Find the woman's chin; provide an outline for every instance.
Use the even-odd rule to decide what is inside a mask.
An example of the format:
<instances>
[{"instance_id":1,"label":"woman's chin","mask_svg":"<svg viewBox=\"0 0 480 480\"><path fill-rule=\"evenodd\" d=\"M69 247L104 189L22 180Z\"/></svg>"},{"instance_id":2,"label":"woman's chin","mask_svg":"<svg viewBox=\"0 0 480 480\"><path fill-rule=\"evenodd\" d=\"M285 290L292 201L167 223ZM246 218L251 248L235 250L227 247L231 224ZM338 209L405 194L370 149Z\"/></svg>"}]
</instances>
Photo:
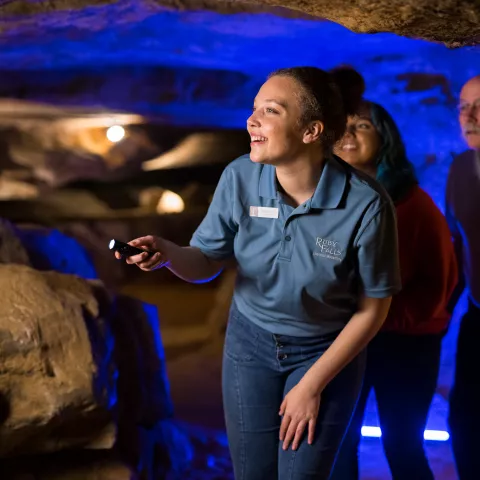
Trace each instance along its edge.
<instances>
[{"instance_id":1,"label":"woman's chin","mask_svg":"<svg viewBox=\"0 0 480 480\"><path fill-rule=\"evenodd\" d=\"M257 163L265 163L265 160L262 155L259 155L258 152L252 151L250 153L250 158L252 162Z\"/></svg>"},{"instance_id":2,"label":"woman's chin","mask_svg":"<svg viewBox=\"0 0 480 480\"><path fill-rule=\"evenodd\" d=\"M352 152L339 151L335 153L343 160L351 165L356 168L358 168L358 165L361 165L361 161L356 154Z\"/></svg>"}]
</instances>

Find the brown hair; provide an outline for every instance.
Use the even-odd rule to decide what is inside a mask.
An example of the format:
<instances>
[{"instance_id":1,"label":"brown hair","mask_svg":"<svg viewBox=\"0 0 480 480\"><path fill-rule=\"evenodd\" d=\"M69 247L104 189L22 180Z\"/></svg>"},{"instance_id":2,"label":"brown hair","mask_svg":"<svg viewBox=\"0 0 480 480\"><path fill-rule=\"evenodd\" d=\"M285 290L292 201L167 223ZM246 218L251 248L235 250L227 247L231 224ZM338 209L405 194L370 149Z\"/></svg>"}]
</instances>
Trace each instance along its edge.
<instances>
[{"instance_id":1,"label":"brown hair","mask_svg":"<svg viewBox=\"0 0 480 480\"><path fill-rule=\"evenodd\" d=\"M301 87L300 96L303 111L301 119L302 124L306 124L311 121L316 120L322 121L324 125L324 131L322 135L322 146L327 149L332 148L335 143L342 138L346 128L347 116L356 112L360 104L365 87L363 77L351 67L340 67L330 72L314 67L295 67L281 69L271 73L268 78L279 76L293 78Z\"/></svg>"}]
</instances>

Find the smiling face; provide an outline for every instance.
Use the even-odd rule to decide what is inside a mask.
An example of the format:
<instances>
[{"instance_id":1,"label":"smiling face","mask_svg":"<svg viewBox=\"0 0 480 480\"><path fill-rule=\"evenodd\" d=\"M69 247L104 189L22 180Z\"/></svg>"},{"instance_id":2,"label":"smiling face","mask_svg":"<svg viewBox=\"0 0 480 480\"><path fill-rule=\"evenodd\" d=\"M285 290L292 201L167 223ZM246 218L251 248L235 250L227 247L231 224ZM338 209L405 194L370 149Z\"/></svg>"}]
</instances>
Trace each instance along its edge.
<instances>
[{"instance_id":1,"label":"smiling face","mask_svg":"<svg viewBox=\"0 0 480 480\"><path fill-rule=\"evenodd\" d=\"M381 138L373 124L369 109L365 105L356 115L348 117L346 132L344 136L335 147L335 152L339 157L359 170L372 174L376 167L376 162L381 146Z\"/></svg>"},{"instance_id":2,"label":"smiling face","mask_svg":"<svg viewBox=\"0 0 480 480\"><path fill-rule=\"evenodd\" d=\"M463 135L469 147L476 150L480 150L480 76L477 76L467 82L461 90L459 108L459 120L462 130Z\"/></svg>"},{"instance_id":3,"label":"smiling face","mask_svg":"<svg viewBox=\"0 0 480 480\"><path fill-rule=\"evenodd\" d=\"M250 157L253 162L277 165L284 164L296 158L314 143L318 142L323 126L320 122L313 122L309 125L302 127L301 87L294 79L284 76L273 76L261 87L255 99L253 112L247 121L247 129L251 138L251 150Z\"/></svg>"}]
</instances>

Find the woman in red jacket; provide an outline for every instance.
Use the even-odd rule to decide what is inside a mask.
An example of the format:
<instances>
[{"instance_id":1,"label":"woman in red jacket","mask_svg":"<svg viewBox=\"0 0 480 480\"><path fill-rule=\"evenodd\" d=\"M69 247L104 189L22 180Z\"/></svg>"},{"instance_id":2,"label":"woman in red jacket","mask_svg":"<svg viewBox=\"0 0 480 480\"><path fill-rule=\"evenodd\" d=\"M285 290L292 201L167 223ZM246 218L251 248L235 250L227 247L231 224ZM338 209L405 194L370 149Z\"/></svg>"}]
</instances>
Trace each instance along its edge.
<instances>
[{"instance_id":1,"label":"woman in red jacket","mask_svg":"<svg viewBox=\"0 0 480 480\"><path fill-rule=\"evenodd\" d=\"M383 446L394 480L434 480L423 446L423 435L431 402L435 392L440 362L442 337L451 318L446 306L457 280L457 267L450 233L444 217L427 193L418 186L413 166L407 158L404 144L395 122L384 108L372 102L364 102L356 115L349 117L346 134L336 148L337 155L359 170L377 179L389 193L396 206L402 285L402 291L393 297L389 314L382 330L368 346L368 361L363 390L350 429L345 438L332 478L336 480L358 480L358 450L365 407L371 388L375 392L382 435Z\"/></svg>"}]
</instances>

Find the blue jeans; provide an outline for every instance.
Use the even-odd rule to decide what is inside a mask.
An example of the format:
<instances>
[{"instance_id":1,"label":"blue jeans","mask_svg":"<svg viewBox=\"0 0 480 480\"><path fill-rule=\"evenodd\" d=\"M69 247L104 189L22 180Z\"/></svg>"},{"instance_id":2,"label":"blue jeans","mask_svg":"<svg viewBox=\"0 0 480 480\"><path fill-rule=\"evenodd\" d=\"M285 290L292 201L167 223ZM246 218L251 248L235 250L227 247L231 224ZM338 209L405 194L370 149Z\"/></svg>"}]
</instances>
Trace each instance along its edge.
<instances>
[{"instance_id":1,"label":"blue jeans","mask_svg":"<svg viewBox=\"0 0 480 480\"><path fill-rule=\"evenodd\" d=\"M369 344L367 353L366 372L362 390L353 418L339 453L331 480L359 480L358 452L361 439L361 431L367 401L372 387L375 393L382 436L382 442L392 476L396 480L434 480L424 448L424 430L427 422L430 406L435 392L440 364L442 335L406 335L380 332Z\"/></svg>"},{"instance_id":2,"label":"blue jeans","mask_svg":"<svg viewBox=\"0 0 480 480\"><path fill-rule=\"evenodd\" d=\"M312 445L308 445L305 436L296 451L283 451L279 438L280 417L278 412L284 396L298 383L309 368L315 363L331 344L335 338L304 338L281 335L273 335L259 327L241 314L232 306L227 331L224 351L222 377L224 406L228 439L236 480L328 480L338 451L351 419L361 388L365 364L365 354L361 354L346 367L326 388L322 394L314 441Z\"/></svg>"},{"instance_id":3,"label":"blue jeans","mask_svg":"<svg viewBox=\"0 0 480 480\"><path fill-rule=\"evenodd\" d=\"M479 472L478 447L479 443L478 436L480 429L480 375L478 371L479 358L478 351L478 344L480 336L480 308L470 299L468 309L462 317L457 343L455 374L455 380L450 394L448 419L450 430L453 452L457 469L459 480L477 480L480 476Z\"/></svg>"}]
</instances>

